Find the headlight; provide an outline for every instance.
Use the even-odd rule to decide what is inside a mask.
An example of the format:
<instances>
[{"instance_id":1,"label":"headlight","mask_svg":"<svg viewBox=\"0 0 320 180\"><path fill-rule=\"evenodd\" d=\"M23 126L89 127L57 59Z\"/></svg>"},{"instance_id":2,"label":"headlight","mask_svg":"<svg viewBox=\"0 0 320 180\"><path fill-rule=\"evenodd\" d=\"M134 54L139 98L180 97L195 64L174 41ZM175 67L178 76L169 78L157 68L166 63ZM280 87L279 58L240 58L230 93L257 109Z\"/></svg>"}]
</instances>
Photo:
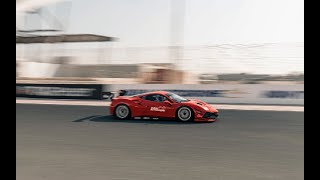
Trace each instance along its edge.
<instances>
[{"instance_id":1,"label":"headlight","mask_svg":"<svg viewBox=\"0 0 320 180\"><path fill-rule=\"evenodd\" d=\"M206 107L201 107L205 110L208 111L210 109Z\"/></svg>"}]
</instances>

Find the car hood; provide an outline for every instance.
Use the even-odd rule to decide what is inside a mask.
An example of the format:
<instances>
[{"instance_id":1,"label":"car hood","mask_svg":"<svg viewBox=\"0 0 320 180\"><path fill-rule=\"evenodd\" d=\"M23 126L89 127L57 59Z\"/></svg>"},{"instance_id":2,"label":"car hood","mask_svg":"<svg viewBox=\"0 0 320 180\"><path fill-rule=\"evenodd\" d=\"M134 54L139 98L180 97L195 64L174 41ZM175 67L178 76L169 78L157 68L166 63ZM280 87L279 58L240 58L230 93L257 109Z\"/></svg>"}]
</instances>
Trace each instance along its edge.
<instances>
[{"instance_id":1,"label":"car hood","mask_svg":"<svg viewBox=\"0 0 320 180\"><path fill-rule=\"evenodd\" d=\"M211 112L218 112L218 110L216 109L211 105L207 103L200 100L194 99L189 99L189 101L184 103L195 105L197 107L199 107L206 111Z\"/></svg>"}]
</instances>

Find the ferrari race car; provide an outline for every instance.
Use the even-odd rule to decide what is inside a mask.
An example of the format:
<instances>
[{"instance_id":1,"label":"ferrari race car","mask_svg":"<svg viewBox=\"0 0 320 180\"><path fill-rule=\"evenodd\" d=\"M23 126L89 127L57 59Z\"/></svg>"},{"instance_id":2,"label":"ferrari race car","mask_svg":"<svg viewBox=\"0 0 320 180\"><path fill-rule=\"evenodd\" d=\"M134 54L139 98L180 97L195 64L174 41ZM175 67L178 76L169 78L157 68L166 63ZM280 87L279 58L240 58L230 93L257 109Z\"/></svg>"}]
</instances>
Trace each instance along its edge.
<instances>
[{"instance_id":1,"label":"ferrari race car","mask_svg":"<svg viewBox=\"0 0 320 180\"><path fill-rule=\"evenodd\" d=\"M206 103L202 101L194 99L186 99L180 96L173 93L162 91L158 91L154 92L150 92L131 96L120 96L113 98L110 107L110 113L119 119L129 119L133 118L138 119L142 118L145 119L176 119L185 122L189 121L206 122L213 122L217 119L218 115L218 110Z\"/></svg>"}]
</instances>

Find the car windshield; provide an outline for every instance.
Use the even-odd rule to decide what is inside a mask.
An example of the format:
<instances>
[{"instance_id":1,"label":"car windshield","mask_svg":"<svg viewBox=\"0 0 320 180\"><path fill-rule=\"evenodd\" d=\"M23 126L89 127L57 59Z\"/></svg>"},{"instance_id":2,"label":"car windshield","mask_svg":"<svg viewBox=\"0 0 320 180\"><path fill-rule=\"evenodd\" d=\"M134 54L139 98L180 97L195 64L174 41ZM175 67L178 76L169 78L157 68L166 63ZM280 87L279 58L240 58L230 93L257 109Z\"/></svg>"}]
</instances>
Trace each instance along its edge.
<instances>
[{"instance_id":1,"label":"car windshield","mask_svg":"<svg viewBox=\"0 0 320 180\"><path fill-rule=\"evenodd\" d=\"M176 102L185 102L189 101L189 100L178 95L172 93L168 93L167 95L168 97Z\"/></svg>"}]
</instances>

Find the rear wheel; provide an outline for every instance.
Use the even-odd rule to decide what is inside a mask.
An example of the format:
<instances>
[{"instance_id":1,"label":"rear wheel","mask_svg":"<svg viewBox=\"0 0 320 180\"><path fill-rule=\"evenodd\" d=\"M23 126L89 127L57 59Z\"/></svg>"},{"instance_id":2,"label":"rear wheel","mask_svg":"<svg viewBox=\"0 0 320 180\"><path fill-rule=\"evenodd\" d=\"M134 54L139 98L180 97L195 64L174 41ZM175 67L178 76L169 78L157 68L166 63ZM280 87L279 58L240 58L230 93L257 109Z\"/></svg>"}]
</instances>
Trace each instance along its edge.
<instances>
[{"instance_id":1,"label":"rear wheel","mask_svg":"<svg viewBox=\"0 0 320 180\"><path fill-rule=\"evenodd\" d=\"M176 113L176 116L178 120L185 122L189 122L194 120L194 115L192 111L189 107L182 107L178 109Z\"/></svg>"},{"instance_id":2,"label":"rear wheel","mask_svg":"<svg viewBox=\"0 0 320 180\"><path fill-rule=\"evenodd\" d=\"M130 119L131 117L131 113L130 109L127 105L121 104L122 105L118 105L115 110L115 116L119 119Z\"/></svg>"}]
</instances>

